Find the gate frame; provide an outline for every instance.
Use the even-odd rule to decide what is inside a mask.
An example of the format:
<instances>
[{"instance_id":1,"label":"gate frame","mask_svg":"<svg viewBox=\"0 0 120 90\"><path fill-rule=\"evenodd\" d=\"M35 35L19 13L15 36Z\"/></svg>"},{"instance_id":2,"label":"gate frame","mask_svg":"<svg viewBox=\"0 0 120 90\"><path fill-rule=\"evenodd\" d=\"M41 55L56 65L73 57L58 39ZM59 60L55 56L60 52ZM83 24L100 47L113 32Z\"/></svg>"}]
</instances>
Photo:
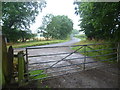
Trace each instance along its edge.
<instances>
[{"instance_id":1,"label":"gate frame","mask_svg":"<svg viewBox=\"0 0 120 90\"><path fill-rule=\"evenodd\" d=\"M34 56L28 56L28 49L36 49L49 48L53 48L66 47L73 47L80 46L84 47L84 51L83 52L85 53L90 52L94 52L92 51L98 52L102 50L109 50L107 49L102 49L94 50L86 51L86 47L88 46L95 45L100 45L111 44L113 43L99 43L95 44L90 44L82 45L78 45L64 46L60 46L46 47L27 47L26 50L26 55L27 69L27 73L29 73L28 70L28 58L30 57L34 57ZM117 53L117 58L116 56L117 60L117 62L119 62L120 48L119 43L117 43L117 48L108 48L111 49L116 49L117 50L116 55ZM80 64L83 64L83 70L86 70L86 66L84 65L91 63L95 63L96 61L91 62L87 63L89 62L86 63L86 58L92 58L90 57L86 57L88 56L84 55L84 62ZM57 62L56 64L55 62L52 66L48 67L51 68L58 63L61 61L62 61L67 57L71 55L77 51L76 49L75 51L71 53L62 59L58 61ZM110 53L110 54L102 55L98 55L96 56L101 56L112 55L116 53ZM109 59L104 60L102 61L106 61L114 59L115 58L111 58ZM44 55L39 55L35 56L36 57L40 56L44 56ZM33 76L35 76L42 75L40 74L36 75ZM36 69L39 70L43 70L41 69ZM49 53L48 56L50 55ZM43 79L45 78L40 78ZM115 42L114 44L116 44ZM89 48L91 48L90 46ZM47 56L46 54L45 57L46 56ZM93 55L92 57L94 57Z\"/></svg>"}]
</instances>

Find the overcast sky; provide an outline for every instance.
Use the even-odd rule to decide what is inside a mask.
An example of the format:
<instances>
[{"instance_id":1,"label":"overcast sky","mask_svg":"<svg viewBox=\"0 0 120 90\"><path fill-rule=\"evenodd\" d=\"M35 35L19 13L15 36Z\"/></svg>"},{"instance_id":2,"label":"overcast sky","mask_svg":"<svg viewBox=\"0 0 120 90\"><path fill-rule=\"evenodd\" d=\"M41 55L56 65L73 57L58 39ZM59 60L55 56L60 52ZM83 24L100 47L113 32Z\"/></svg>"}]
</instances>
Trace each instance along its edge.
<instances>
[{"instance_id":1,"label":"overcast sky","mask_svg":"<svg viewBox=\"0 0 120 90\"><path fill-rule=\"evenodd\" d=\"M74 14L75 12L75 11L74 9L75 5L73 5L73 1L75 0L46 0L47 4L45 8L43 8L42 12L36 17L36 21L33 25L32 23L30 30L31 28L32 32L36 32L38 27L41 25L42 21L42 17L46 15L46 14L61 15L66 15L73 21L74 25L74 27L72 28L80 30L79 29L78 23L79 24L78 22L80 18L78 18L80 17Z\"/></svg>"}]
</instances>

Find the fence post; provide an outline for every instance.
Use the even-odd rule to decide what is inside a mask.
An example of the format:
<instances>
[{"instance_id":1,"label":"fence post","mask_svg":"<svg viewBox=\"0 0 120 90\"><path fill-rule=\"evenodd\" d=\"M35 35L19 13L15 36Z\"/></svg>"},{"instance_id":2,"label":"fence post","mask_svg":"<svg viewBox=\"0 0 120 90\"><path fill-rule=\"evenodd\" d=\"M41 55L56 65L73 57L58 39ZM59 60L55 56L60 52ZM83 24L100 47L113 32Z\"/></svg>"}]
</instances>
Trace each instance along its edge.
<instances>
[{"instance_id":1,"label":"fence post","mask_svg":"<svg viewBox=\"0 0 120 90\"><path fill-rule=\"evenodd\" d=\"M24 62L25 64L24 59L24 55L23 51L19 51L21 52L18 52L18 80L19 86L21 86L23 82L24 76Z\"/></svg>"},{"instance_id":2,"label":"fence post","mask_svg":"<svg viewBox=\"0 0 120 90\"><path fill-rule=\"evenodd\" d=\"M118 41L117 48L117 63L120 63L120 43Z\"/></svg>"},{"instance_id":3,"label":"fence post","mask_svg":"<svg viewBox=\"0 0 120 90\"><path fill-rule=\"evenodd\" d=\"M84 65L83 63L84 67L83 65L83 70L85 70L85 66L86 60L86 55L84 55ZM86 54L86 46L88 45L84 45L84 54Z\"/></svg>"},{"instance_id":4,"label":"fence post","mask_svg":"<svg viewBox=\"0 0 120 90\"><path fill-rule=\"evenodd\" d=\"M0 89L3 88L1 87L5 85L5 78L3 68L3 64L2 66L3 62L3 56L4 52L3 54L4 48L4 44L6 44L1 41L3 41L2 38L2 32L0 30Z\"/></svg>"},{"instance_id":5,"label":"fence post","mask_svg":"<svg viewBox=\"0 0 120 90\"><path fill-rule=\"evenodd\" d=\"M28 49L26 47L26 63L24 64L26 64L25 68L27 69L25 71L27 74L26 78L27 82L29 78L28 69Z\"/></svg>"},{"instance_id":6,"label":"fence post","mask_svg":"<svg viewBox=\"0 0 120 90\"><path fill-rule=\"evenodd\" d=\"M8 67L9 72L9 76L11 80L14 80L13 75L13 59L14 55L13 54L13 49L11 45L8 49L8 64L9 62L8 66L9 68Z\"/></svg>"},{"instance_id":7,"label":"fence post","mask_svg":"<svg viewBox=\"0 0 120 90\"><path fill-rule=\"evenodd\" d=\"M2 35L2 70L4 77L5 81L4 79L5 82L4 83L6 84L10 82L9 72L8 69L9 69L8 64L10 63L8 63L7 50L5 39L4 35L3 37Z\"/></svg>"}]
</instances>

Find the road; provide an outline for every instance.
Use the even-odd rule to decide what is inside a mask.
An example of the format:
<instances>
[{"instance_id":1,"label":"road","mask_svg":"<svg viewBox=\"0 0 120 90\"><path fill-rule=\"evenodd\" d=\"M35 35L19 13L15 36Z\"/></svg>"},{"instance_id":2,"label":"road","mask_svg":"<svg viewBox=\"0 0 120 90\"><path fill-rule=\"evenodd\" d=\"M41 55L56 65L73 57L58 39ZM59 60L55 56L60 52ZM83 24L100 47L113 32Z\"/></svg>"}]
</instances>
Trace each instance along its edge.
<instances>
[{"instance_id":1,"label":"road","mask_svg":"<svg viewBox=\"0 0 120 90\"><path fill-rule=\"evenodd\" d=\"M34 48L39 47L47 47L58 46L62 46L71 45L80 41L80 39L78 38L72 37L71 40L66 42L53 44L46 45L36 46L31 46L28 48L33 48L36 47ZM14 48L14 52L17 53L19 51L25 51L25 48Z\"/></svg>"}]
</instances>

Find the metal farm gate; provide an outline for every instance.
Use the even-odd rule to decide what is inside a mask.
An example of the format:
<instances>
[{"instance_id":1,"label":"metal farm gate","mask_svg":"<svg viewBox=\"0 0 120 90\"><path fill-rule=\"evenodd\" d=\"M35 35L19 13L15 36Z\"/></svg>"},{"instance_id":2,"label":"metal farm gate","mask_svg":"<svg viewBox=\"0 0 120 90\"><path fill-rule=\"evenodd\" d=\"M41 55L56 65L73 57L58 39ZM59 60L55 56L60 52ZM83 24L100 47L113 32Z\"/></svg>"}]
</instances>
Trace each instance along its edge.
<instances>
[{"instance_id":1,"label":"metal farm gate","mask_svg":"<svg viewBox=\"0 0 120 90\"><path fill-rule=\"evenodd\" d=\"M89 69L103 66L104 64L100 62L103 61L117 61L117 63L120 57L119 54L120 47L118 43L114 44L115 46L114 48L108 48L109 45L114 45L112 44L108 44L109 43L105 44L95 44L81 45L63 46L49 46L44 47L40 46L34 47L27 47L26 49L26 53L27 69L27 73L29 73L29 80L35 80L48 78L62 75L75 72L79 72L80 71ZM98 49L96 50L93 49L93 45L94 47L98 47ZM89 54L92 52L94 52L94 55L92 56ZM106 59L101 59L104 57L106 57ZM102 47L104 46L105 48Z\"/></svg>"}]
</instances>

